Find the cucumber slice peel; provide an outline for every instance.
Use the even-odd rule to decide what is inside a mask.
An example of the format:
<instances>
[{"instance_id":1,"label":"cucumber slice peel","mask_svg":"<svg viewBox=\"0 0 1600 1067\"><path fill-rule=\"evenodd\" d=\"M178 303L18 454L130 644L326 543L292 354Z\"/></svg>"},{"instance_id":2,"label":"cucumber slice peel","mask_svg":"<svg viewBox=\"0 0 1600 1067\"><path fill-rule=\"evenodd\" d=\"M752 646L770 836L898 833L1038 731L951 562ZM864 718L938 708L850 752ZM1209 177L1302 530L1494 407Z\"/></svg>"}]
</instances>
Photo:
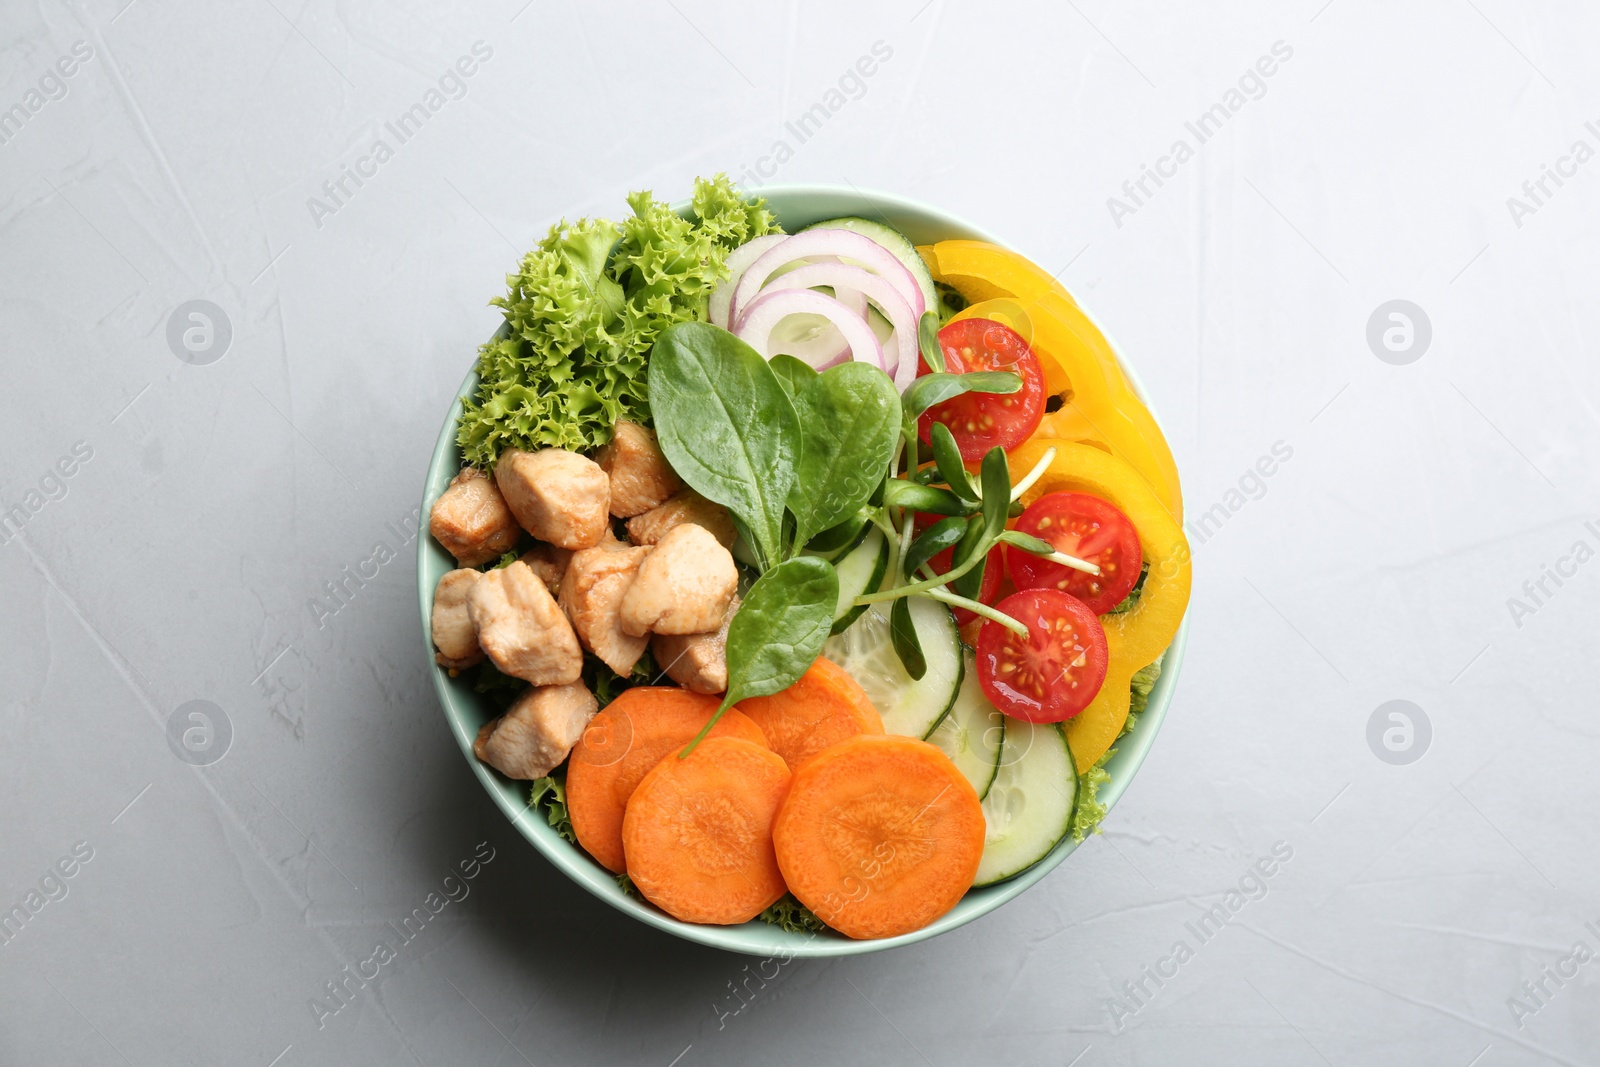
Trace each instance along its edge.
<instances>
[{"instance_id":1,"label":"cucumber slice peel","mask_svg":"<svg viewBox=\"0 0 1600 1067\"><path fill-rule=\"evenodd\" d=\"M853 602L856 597L879 589L886 574L889 560L889 543L883 532L875 526L869 525L863 537L850 551L833 561L839 580L839 595L832 632L839 635L852 625L866 609L866 605L856 606Z\"/></svg>"},{"instance_id":2,"label":"cucumber slice peel","mask_svg":"<svg viewBox=\"0 0 1600 1067\"><path fill-rule=\"evenodd\" d=\"M1078 778L1064 730L1056 723L1032 723L1012 719L1007 722L1005 742L998 772L982 804L987 824L985 849L973 885L986 886L1013 877L1045 857L1071 830L1078 791Z\"/></svg>"},{"instance_id":3,"label":"cucumber slice peel","mask_svg":"<svg viewBox=\"0 0 1600 1067\"><path fill-rule=\"evenodd\" d=\"M890 630L890 604L884 603L868 604L852 624L826 641L822 654L850 674L866 692L879 713L886 733L926 738L954 703L964 674L960 636L952 614L944 604L925 597L911 597L910 617L928 664L922 679L911 679L895 651Z\"/></svg>"}]
</instances>

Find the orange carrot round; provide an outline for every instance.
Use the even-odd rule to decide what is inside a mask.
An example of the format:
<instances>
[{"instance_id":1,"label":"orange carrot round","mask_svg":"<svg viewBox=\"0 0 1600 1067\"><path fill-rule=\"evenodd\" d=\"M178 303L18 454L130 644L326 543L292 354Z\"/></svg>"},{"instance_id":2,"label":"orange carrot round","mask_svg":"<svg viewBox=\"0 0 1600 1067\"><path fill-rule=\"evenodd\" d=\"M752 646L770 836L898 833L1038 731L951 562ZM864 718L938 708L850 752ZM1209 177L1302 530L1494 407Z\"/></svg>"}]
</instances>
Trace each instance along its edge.
<instances>
[{"instance_id":1,"label":"orange carrot round","mask_svg":"<svg viewBox=\"0 0 1600 1067\"><path fill-rule=\"evenodd\" d=\"M720 699L672 687L635 687L625 691L593 718L569 758L566 783L568 810L574 831L584 849L607 869L621 874L625 869L622 829L627 801L640 781L665 756L682 748L697 735L717 710ZM765 747L763 731L735 708L728 709L707 737L736 736Z\"/></svg>"},{"instance_id":2,"label":"orange carrot round","mask_svg":"<svg viewBox=\"0 0 1600 1067\"><path fill-rule=\"evenodd\" d=\"M976 792L947 756L931 744L904 736L861 734L820 751L795 772L788 796L773 827L779 866L792 893L834 930L856 939L890 937L920 929L950 910L972 885L984 847L985 820Z\"/></svg>"},{"instance_id":3,"label":"orange carrot round","mask_svg":"<svg viewBox=\"0 0 1600 1067\"><path fill-rule=\"evenodd\" d=\"M664 758L643 778L628 802L622 833L629 877L645 898L680 921L729 925L750 921L787 891L773 848L772 823L789 787L791 774L781 758L765 747L744 739L728 736L704 740L685 759Z\"/></svg>"},{"instance_id":4,"label":"orange carrot round","mask_svg":"<svg viewBox=\"0 0 1600 1067\"><path fill-rule=\"evenodd\" d=\"M800 679L786 689L769 696L748 698L734 705L761 728L769 747L783 758L792 771L822 749L856 734L883 734L882 719L865 691L842 667L820 656Z\"/></svg>"}]
</instances>

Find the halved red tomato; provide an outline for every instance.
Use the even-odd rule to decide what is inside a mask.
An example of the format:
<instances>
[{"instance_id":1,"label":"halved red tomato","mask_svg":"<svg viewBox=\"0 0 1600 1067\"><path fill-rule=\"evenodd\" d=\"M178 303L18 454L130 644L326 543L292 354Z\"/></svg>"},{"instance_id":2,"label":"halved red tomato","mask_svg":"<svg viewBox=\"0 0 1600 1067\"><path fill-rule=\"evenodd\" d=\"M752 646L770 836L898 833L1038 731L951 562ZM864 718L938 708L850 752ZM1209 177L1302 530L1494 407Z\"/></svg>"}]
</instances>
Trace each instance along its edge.
<instances>
[{"instance_id":1,"label":"halved red tomato","mask_svg":"<svg viewBox=\"0 0 1600 1067\"><path fill-rule=\"evenodd\" d=\"M1098 497L1076 492L1056 492L1040 497L1020 515L1015 529L1049 542L1060 552L1097 564L1102 572L1097 576L1064 566L1007 545L1006 553L1009 572L1017 589L1050 588L1065 592L1084 602L1095 615L1107 613L1125 598L1135 585L1141 571L1142 555L1136 528L1119 509Z\"/></svg>"},{"instance_id":2,"label":"halved red tomato","mask_svg":"<svg viewBox=\"0 0 1600 1067\"><path fill-rule=\"evenodd\" d=\"M1079 599L1054 589L1029 589L1005 598L995 608L1030 627L1027 639L991 619L983 622L976 652L980 686L993 705L1007 715L1033 722L1060 722L1080 713L1094 699L1105 679L1108 663L1108 646L1104 630L1097 616Z\"/></svg>"},{"instance_id":3,"label":"halved red tomato","mask_svg":"<svg viewBox=\"0 0 1600 1067\"><path fill-rule=\"evenodd\" d=\"M1044 373L1037 358L1021 336L1005 325L987 319L973 318L948 323L938 334L949 373L981 371L1009 371L1022 377L1022 390L1012 394L966 393L931 408L918 421L923 442L929 441L929 427L933 420L948 425L965 461L975 462L996 445L1009 451L1027 440L1036 431L1044 414L1045 398Z\"/></svg>"},{"instance_id":4,"label":"halved red tomato","mask_svg":"<svg viewBox=\"0 0 1600 1067\"><path fill-rule=\"evenodd\" d=\"M976 599L985 604L992 604L998 592L1004 576L1004 554L1000 545L996 545L989 553L986 559L979 594ZM929 559L929 564L938 575L946 573L952 568L954 548L943 550ZM945 517L929 513L917 513L914 525L914 533L919 536L930 526ZM964 625L978 617L972 610L960 607L952 607L958 627Z\"/></svg>"}]
</instances>

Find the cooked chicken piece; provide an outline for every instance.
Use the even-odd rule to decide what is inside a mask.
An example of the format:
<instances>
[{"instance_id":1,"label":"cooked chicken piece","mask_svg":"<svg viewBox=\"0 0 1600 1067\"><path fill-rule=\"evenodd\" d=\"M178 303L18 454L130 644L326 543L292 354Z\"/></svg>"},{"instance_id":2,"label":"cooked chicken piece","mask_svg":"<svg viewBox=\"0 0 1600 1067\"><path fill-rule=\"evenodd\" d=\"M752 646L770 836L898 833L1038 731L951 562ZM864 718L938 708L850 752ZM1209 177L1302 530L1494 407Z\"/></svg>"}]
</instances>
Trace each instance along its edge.
<instances>
[{"instance_id":1,"label":"cooked chicken piece","mask_svg":"<svg viewBox=\"0 0 1600 1067\"><path fill-rule=\"evenodd\" d=\"M627 528L631 540L636 544L656 544L674 527L684 523L693 523L708 529L723 546L731 547L737 535L732 519L725 508L706 499L691 489L684 488L665 503L628 521Z\"/></svg>"},{"instance_id":2,"label":"cooked chicken piece","mask_svg":"<svg viewBox=\"0 0 1600 1067\"><path fill-rule=\"evenodd\" d=\"M691 691L706 694L719 694L726 691L728 678L725 651L729 625L741 602L735 594L720 627L716 631L686 635L670 635L658 634L652 638L652 650L657 664L670 678Z\"/></svg>"},{"instance_id":3,"label":"cooked chicken piece","mask_svg":"<svg viewBox=\"0 0 1600 1067\"><path fill-rule=\"evenodd\" d=\"M522 555L519 560L528 565L546 585L553 596L558 594L561 582L573 555L572 551L547 544L539 544Z\"/></svg>"},{"instance_id":4,"label":"cooked chicken piece","mask_svg":"<svg viewBox=\"0 0 1600 1067\"><path fill-rule=\"evenodd\" d=\"M516 701L502 717L485 725L474 744L474 752L479 758L512 779L532 780L547 775L564 761L598 710L598 703L586 686L580 681L569 684L531 688Z\"/></svg>"},{"instance_id":5,"label":"cooked chicken piece","mask_svg":"<svg viewBox=\"0 0 1600 1067\"><path fill-rule=\"evenodd\" d=\"M437 649L436 662L453 672L480 662L484 658L467 606L468 594L483 574L475 569L456 569L446 573L437 584L431 618L432 639Z\"/></svg>"},{"instance_id":6,"label":"cooked chicken piece","mask_svg":"<svg viewBox=\"0 0 1600 1067\"><path fill-rule=\"evenodd\" d=\"M551 448L530 453L512 449L500 454L494 477L517 521L537 538L562 548L575 550L592 547L601 541L609 525L609 479L597 463L574 452Z\"/></svg>"},{"instance_id":7,"label":"cooked chicken piece","mask_svg":"<svg viewBox=\"0 0 1600 1067\"><path fill-rule=\"evenodd\" d=\"M595 458L610 478L610 511L615 516L625 518L639 515L664 503L680 488L681 483L666 461L653 432L635 423L623 420L616 423L612 441L598 451Z\"/></svg>"},{"instance_id":8,"label":"cooked chicken piece","mask_svg":"<svg viewBox=\"0 0 1600 1067\"><path fill-rule=\"evenodd\" d=\"M484 573L468 594L468 608L481 648L500 671L539 686L567 684L578 680L582 667L582 651L570 624L545 585L526 563L519 562Z\"/></svg>"},{"instance_id":9,"label":"cooked chicken piece","mask_svg":"<svg viewBox=\"0 0 1600 1067\"><path fill-rule=\"evenodd\" d=\"M573 553L561 585L559 599L583 645L619 675L628 676L649 643L649 636L633 636L623 633L620 621L620 610L623 597L634 582L644 558L653 550L648 547L634 547L609 539L599 546Z\"/></svg>"},{"instance_id":10,"label":"cooked chicken piece","mask_svg":"<svg viewBox=\"0 0 1600 1067\"><path fill-rule=\"evenodd\" d=\"M689 522L674 527L657 543L641 565L638 576L622 600L621 621L623 632L639 636L651 632L666 634L698 634L718 628L726 615L738 583L738 575L731 553L705 528Z\"/></svg>"},{"instance_id":11,"label":"cooked chicken piece","mask_svg":"<svg viewBox=\"0 0 1600 1067\"><path fill-rule=\"evenodd\" d=\"M495 482L488 474L475 468L466 468L457 475L432 507L430 518L430 532L464 567L475 567L492 560L515 547L522 535L522 531Z\"/></svg>"}]
</instances>

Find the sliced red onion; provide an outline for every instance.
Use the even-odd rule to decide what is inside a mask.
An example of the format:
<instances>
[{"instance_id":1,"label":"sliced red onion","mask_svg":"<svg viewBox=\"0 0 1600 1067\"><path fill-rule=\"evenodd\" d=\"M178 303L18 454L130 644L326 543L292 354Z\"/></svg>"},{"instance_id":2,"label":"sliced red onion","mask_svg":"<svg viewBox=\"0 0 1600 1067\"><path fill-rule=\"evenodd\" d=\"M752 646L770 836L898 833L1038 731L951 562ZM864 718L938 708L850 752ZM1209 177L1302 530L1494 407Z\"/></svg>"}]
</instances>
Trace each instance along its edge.
<instances>
[{"instance_id":1,"label":"sliced red onion","mask_svg":"<svg viewBox=\"0 0 1600 1067\"><path fill-rule=\"evenodd\" d=\"M778 323L790 315L805 314L824 316L835 326L848 345L847 354L855 360L870 363L882 369L884 362L883 350L863 317L836 299L810 289L786 288L763 293L750 302L741 318L736 334L764 357L769 359L776 354L770 347L771 336ZM812 344L801 347L813 350L789 353L819 370L844 362L846 353L833 353Z\"/></svg>"},{"instance_id":2,"label":"sliced red onion","mask_svg":"<svg viewBox=\"0 0 1600 1067\"><path fill-rule=\"evenodd\" d=\"M762 291L762 295L790 289L812 289L819 286L832 287L845 304L844 293L859 294L876 305L893 326L894 349L885 348L882 366L902 392L912 384L917 370L917 320L905 299L887 280L860 267L834 263L815 263L784 273L768 283ZM865 306L858 313L864 320Z\"/></svg>"},{"instance_id":3,"label":"sliced red onion","mask_svg":"<svg viewBox=\"0 0 1600 1067\"><path fill-rule=\"evenodd\" d=\"M726 329L731 329L731 320L728 313L734 289L745 272L765 252L786 239L787 235L779 233L755 238L730 252L725 262L730 276L718 285L709 298L709 322Z\"/></svg>"},{"instance_id":4,"label":"sliced red onion","mask_svg":"<svg viewBox=\"0 0 1600 1067\"><path fill-rule=\"evenodd\" d=\"M910 271L889 251L869 238L849 230L829 228L810 230L788 237L767 249L745 270L734 289L729 312L730 320L737 323L742 313L780 266L795 260L813 256L835 256L854 261L889 282L910 306L914 320L919 318L925 309L921 291Z\"/></svg>"},{"instance_id":5,"label":"sliced red onion","mask_svg":"<svg viewBox=\"0 0 1600 1067\"><path fill-rule=\"evenodd\" d=\"M816 366L831 366L849 359L849 346L838 329L828 319L807 315L791 317L771 335L770 347L795 355ZM866 296L855 290L834 290L829 294L859 315L866 317L868 303ZM765 287L771 289L778 278L787 277L787 273L815 262L839 264L839 258L832 256L818 256L795 261L777 268L781 272ZM739 324L736 320L729 329L737 330Z\"/></svg>"}]
</instances>

